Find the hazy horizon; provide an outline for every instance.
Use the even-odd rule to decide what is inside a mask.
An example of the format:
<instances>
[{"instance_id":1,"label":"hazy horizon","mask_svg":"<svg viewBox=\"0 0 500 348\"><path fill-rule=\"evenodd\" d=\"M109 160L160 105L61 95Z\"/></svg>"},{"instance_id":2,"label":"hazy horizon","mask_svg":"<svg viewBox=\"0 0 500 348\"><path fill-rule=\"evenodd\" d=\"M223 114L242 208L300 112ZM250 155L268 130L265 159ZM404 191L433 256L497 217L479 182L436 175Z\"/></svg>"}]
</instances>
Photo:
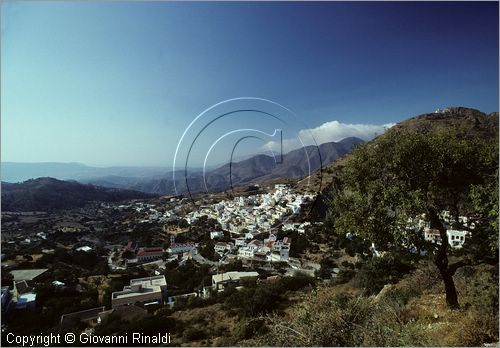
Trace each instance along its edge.
<instances>
[{"instance_id":1,"label":"hazy horizon","mask_svg":"<svg viewBox=\"0 0 500 348\"><path fill-rule=\"evenodd\" d=\"M73 161L71 162L44 161L28 161L24 162L16 161L7 161L1 160L0 164L34 164L61 165L59 164L68 165L76 165L88 167L101 168L103 169L108 168L142 168L161 169L165 169L171 171L173 168L172 164L164 165L113 165L109 166L103 165L91 165L86 163ZM255 155L251 154L250 155L233 158L235 162L242 161L251 157ZM220 163L210 165L211 168L214 168L218 166L222 166L229 163L225 161ZM195 170L204 168L201 166L188 166L189 169ZM184 170L185 166L179 166L174 169L179 170ZM342 138L341 141L347 139L352 137ZM297 149L295 149L284 153L288 153ZM327 144L325 143L321 143L317 145ZM262 155L271 156L268 154L264 154Z\"/></svg>"}]
</instances>

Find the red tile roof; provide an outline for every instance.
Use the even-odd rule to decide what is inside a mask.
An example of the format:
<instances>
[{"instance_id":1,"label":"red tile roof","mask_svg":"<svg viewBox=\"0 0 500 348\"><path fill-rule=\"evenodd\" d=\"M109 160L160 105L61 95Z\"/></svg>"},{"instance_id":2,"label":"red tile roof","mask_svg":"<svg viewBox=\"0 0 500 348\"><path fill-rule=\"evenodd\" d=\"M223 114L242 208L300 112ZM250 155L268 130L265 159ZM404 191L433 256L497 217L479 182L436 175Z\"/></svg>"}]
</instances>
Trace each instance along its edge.
<instances>
[{"instance_id":1,"label":"red tile roof","mask_svg":"<svg viewBox=\"0 0 500 348\"><path fill-rule=\"evenodd\" d=\"M137 256L147 256L154 255L163 254L163 249L160 247L153 247L151 248L143 248L138 251Z\"/></svg>"}]
</instances>

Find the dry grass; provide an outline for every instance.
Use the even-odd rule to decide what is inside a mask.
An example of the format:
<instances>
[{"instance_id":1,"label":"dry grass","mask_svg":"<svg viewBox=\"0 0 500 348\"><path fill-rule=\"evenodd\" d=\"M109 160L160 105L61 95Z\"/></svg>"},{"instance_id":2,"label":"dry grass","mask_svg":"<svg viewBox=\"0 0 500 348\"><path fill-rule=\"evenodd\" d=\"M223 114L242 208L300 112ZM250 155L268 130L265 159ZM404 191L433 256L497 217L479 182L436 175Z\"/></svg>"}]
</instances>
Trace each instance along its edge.
<instances>
[{"instance_id":1,"label":"dry grass","mask_svg":"<svg viewBox=\"0 0 500 348\"><path fill-rule=\"evenodd\" d=\"M185 328L202 330L206 333L206 338L198 340L187 340L183 332L176 332L173 337L173 341L181 346L219 346L225 337L229 336L236 328L238 321L238 317L234 315L228 315L227 310L223 309L222 304L216 304L205 307L175 311L171 316L177 321L183 322Z\"/></svg>"}]
</instances>

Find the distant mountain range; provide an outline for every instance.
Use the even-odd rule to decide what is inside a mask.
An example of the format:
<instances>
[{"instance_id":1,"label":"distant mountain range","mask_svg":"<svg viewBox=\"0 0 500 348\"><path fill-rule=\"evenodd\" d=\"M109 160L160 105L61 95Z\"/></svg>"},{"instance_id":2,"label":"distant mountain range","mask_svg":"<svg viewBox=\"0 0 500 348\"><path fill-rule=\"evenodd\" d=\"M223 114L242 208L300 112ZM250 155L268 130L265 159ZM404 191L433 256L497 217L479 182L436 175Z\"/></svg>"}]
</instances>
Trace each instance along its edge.
<instances>
[{"instance_id":1,"label":"distant mountain range","mask_svg":"<svg viewBox=\"0 0 500 348\"><path fill-rule=\"evenodd\" d=\"M87 180L93 178L117 177L136 178L148 178L158 176L163 176L172 171L172 167L135 166L95 167L79 163L41 162L27 163L29 162L2 162L1 175L2 173L2 181L11 182L19 182L40 177L51 177L63 180ZM199 168L192 168L193 171L199 171Z\"/></svg>"},{"instance_id":2,"label":"distant mountain range","mask_svg":"<svg viewBox=\"0 0 500 348\"><path fill-rule=\"evenodd\" d=\"M79 207L93 201L108 202L155 197L159 194L175 194L171 171L165 172L166 168L156 167L127 167L97 168L75 163L66 164L62 163L7 163L2 163L2 180L9 178L51 174L68 179L76 179L80 181L64 181L45 177L29 180L22 183L9 183L2 181L2 211L46 211ZM323 190L316 208L315 214L323 215L326 208L324 201L329 196L333 179L338 168L342 167L350 158L348 154L357 144L364 143L360 138L348 138L338 142L324 143L318 147L310 146L292 151L283 156L283 163L277 163L272 156L259 155L231 164L226 164L207 172L205 179L210 192L228 189L230 183L229 176L230 170L233 184L237 186L280 178L301 179L308 176L313 185L323 180ZM466 129L469 137L485 137L498 142L498 113L485 114L477 110L459 107L449 108L444 112L420 115L399 123L389 130L394 131L404 128L424 133L440 127L460 127ZM187 181L192 192L205 191L202 170L190 168ZM183 170L177 170L176 175L176 186L179 193L186 193L186 181ZM321 175L318 170L322 164L325 169ZM303 180L298 183L299 188L307 184ZM382 135L371 141L376 143Z\"/></svg>"},{"instance_id":3,"label":"distant mountain range","mask_svg":"<svg viewBox=\"0 0 500 348\"><path fill-rule=\"evenodd\" d=\"M300 179L319 169L323 165L329 164L339 157L351 151L356 144L364 143L362 139L351 137L338 142L331 142L323 144L318 147L310 146L292 151L284 155L282 163L271 156L260 154L236 163L226 164L218 168L205 172L205 181L202 171L189 171L186 179L184 171L177 171L175 177L175 188L172 173L162 177L129 180L125 178L99 178L86 181L96 185L131 189L144 192L162 194L175 194L176 190L180 194L186 193L188 189L192 192L199 192L203 191L214 192L226 190L230 188L232 177L232 185L237 186L279 178L285 178Z\"/></svg>"},{"instance_id":4,"label":"distant mountain range","mask_svg":"<svg viewBox=\"0 0 500 348\"><path fill-rule=\"evenodd\" d=\"M179 170L175 173L176 181L174 186L172 170L165 167L117 167L101 168L88 166L77 163L24 163L2 162L2 181L11 182L16 182L39 177L52 177L65 180L76 180L83 183L105 187L132 190L148 193L167 195L178 193L186 193L188 184L191 192L205 191L205 183L209 192L226 190L231 187L230 170L233 185L243 185L278 178L287 178L300 179L319 169L323 165L329 164L350 151L363 140L351 136L339 142L331 142L322 144L318 147L310 146L291 151L283 156L283 163L276 163L275 158L265 155L257 155L232 164L226 164L206 172L204 181L202 169L189 168L187 181L184 170Z\"/></svg>"},{"instance_id":5,"label":"distant mountain range","mask_svg":"<svg viewBox=\"0 0 500 348\"><path fill-rule=\"evenodd\" d=\"M109 188L97 187L93 185L79 183L75 181L64 181L51 178L45 177L43 178L31 179L21 183L10 183L2 182L1 191L1 205L2 211L52 211L62 209L68 209L82 207L91 202L115 202L133 199L143 199L156 197L155 195L134 191Z\"/></svg>"}]
</instances>

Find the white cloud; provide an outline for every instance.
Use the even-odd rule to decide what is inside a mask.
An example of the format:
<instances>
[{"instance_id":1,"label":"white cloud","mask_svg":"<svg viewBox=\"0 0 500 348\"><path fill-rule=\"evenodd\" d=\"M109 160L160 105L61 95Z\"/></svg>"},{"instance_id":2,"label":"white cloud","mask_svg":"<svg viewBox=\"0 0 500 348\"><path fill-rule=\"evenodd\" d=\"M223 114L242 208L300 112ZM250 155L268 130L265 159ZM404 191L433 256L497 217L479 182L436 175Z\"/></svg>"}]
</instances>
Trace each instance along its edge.
<instances>
[{"instance_id":1,"label":"white cloud","mask_svg":"<svg viewBox=\"0 0 500 348\"><path fill-rule=\"evenodd\" d=\"M357 137L367 141L372 139L377 135L384 133L389 128L395 125L394 123L390 123L381 125L365 124L351 124L341 123L337 121L329 121L315 128L299 130L298 137L283 140L283 151L286 153L294 149L300 148L302 144L307 145L313 145L315 140L318 145L328 142L337 142L349 137ZM272 141L264 145L265 150L270 148L275 151L279 151L280 148L279 143Z\"/></svg>"}]
</instances>

